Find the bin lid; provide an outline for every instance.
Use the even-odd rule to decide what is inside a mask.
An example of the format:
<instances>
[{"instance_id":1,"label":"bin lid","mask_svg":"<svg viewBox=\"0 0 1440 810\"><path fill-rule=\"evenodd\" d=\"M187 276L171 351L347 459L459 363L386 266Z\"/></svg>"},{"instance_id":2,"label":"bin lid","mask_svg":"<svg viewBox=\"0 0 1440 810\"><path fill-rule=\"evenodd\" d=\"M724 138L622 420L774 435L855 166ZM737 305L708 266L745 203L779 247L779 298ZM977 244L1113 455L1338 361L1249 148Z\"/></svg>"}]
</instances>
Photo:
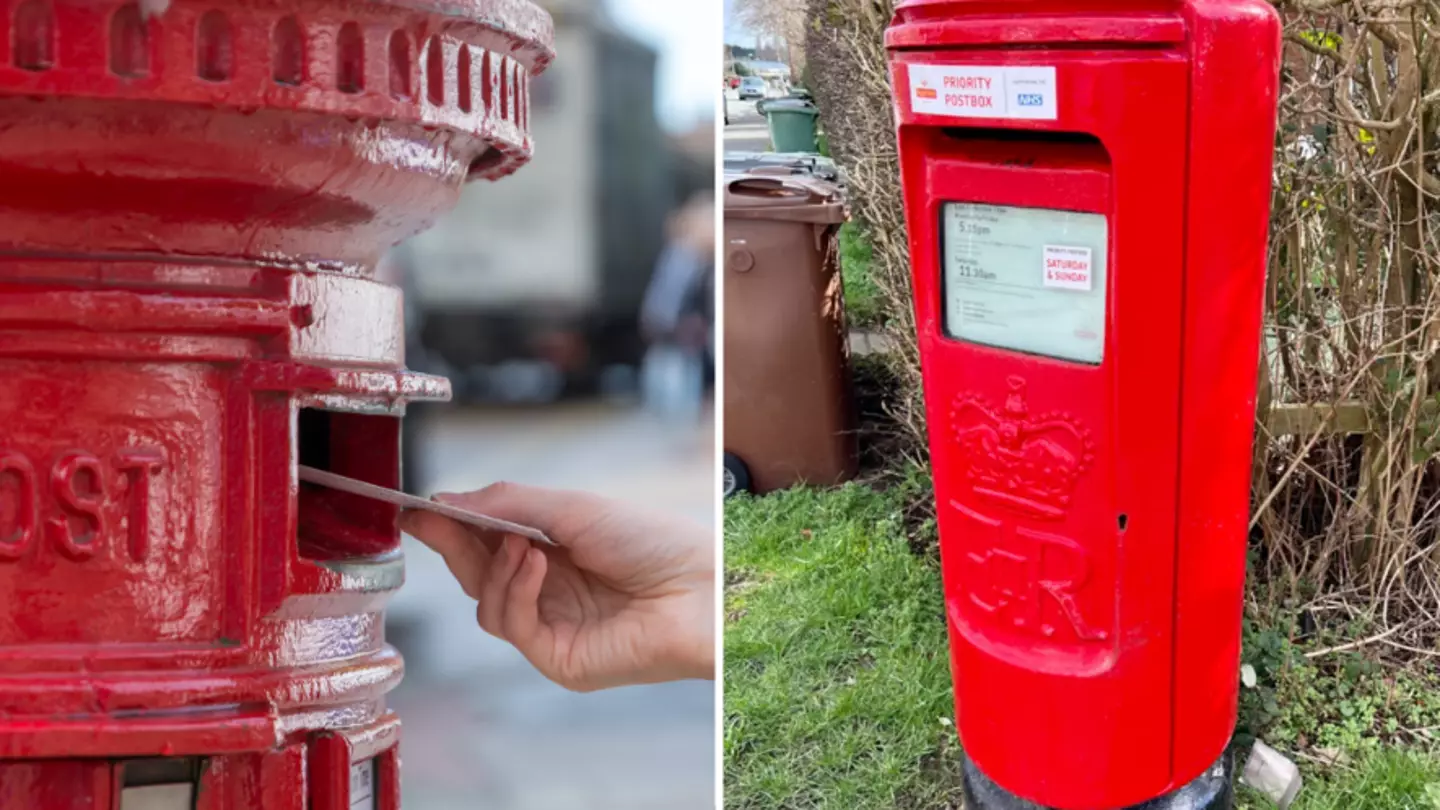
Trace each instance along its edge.
<instances>
[{"instance_id":1,"label":"bin lid","mask_svg":"<svg viewBox=\"0 0 1440 810\"><path fill-rule=\"evenodd\" d=\"M724 157L725 172L781 174L786 175L798 174L814 176L838 184L841 180L839 166L831 159L812 153L795 152L789 153L759 152L725 152Z\"/></svg>"},{"instance_id":2,"label":"bin lid","mask_svg":"<svg viewBox=\"0 0 1440 810\"><path fill-rule=\"evenodd\" d=\"M803 98L781 97L783 98L766 99L757 104L757 109L763 114L767 115L773 112L789 112L817 116L819 112L817 107L811 102Z\"/></svg>"},{"instance_id":3,"label":"bin lid","mask_svg":"<svg viewBox=\"0 0 1440 810\"><path fill-rule=\"evenodd\" d=\"M838 186L822 179L805 175L780 176L771 174L737 173L727 172L724 179L724 208L726 217L736 219L787 221L821 224L840 224L848 218L843 197Z\"/></svg>"}]
</instances>

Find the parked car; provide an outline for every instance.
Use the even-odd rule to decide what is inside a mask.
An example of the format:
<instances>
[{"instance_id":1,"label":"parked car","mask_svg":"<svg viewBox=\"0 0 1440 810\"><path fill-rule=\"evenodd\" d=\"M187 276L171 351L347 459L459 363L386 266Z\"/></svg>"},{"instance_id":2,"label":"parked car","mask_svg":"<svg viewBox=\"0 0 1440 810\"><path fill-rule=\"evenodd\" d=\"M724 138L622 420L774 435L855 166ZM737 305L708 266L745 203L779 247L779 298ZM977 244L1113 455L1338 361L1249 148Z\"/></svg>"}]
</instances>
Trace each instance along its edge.
<instances>
[{"instance_id":1,"label":"parked car","mask_svg":"<svg viewBox=\"0 0 1440 810\"><path fill-rule=\"evenodd\" d=\"M739 87L741 83L741 79L738 75L728 76L726 82L726 87L730 89L735 89Z\"/></svg>"},{"instance_id":2,"label":"parked car","mask_svg":"<svg viewBox=\"0 0 1440 810\"><path fill-rule=\"evenodd\" d=\"M740 83L738 90L740 100L762 99L766 97L767 93L767 85L763 78L751 76L743 78Z\"/></svg>"}]
</instances>

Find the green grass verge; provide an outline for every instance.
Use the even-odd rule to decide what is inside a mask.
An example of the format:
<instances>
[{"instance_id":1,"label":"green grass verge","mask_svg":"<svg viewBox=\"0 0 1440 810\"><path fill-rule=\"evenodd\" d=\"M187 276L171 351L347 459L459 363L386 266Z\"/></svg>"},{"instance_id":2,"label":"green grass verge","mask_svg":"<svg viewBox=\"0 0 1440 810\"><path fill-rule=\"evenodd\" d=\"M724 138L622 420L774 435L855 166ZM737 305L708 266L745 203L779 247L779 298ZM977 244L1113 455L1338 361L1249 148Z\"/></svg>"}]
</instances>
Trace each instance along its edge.
<instances>
[{"instance_id":1,"label":"green grass verge","mask_svg":"<svg viewBox=\"0 0 1440 810\"><path fill-rule=\"evenodd\" d=\"M740 810L819 808L950 808L958 802L956 747L938 566L911 553L901 519L905 487L883 494L854 484L833 491L795 490L758 499L742 498L726 503L726 593L724 731L725 807Z\"/></svg>"},{"instance_id":2,"label":"green grass verge","mask_svg":"<svg viewBox=\"0 0 1440 810\"><path fill-rule=\"evenodd\" d=\"M928 493L928 480L914 470L884 493L853 484L830 491L798 490L726 502L726 586L724 752L726 809L733 810L808 810L812 808L939 810L959 807L959 750L955 740L939 571L933 559L914 554L903 523L906 504ZM1300 644L1292 641L1293 617L1266 615L1246 618L1244 660L1256 669L1257 685L1241 691L1240 741L1257 735L1284 752L1299 752L1306 785L1294 810L1440 810L1440 672L1394 666L1366 657L1364 649L1306 659L1305 652L1373 634L1373 628L1345 626L1325 630ZM1267 810L1269 800L1241 787L1238 810ZM1337 758L1337 764L1319 765L1316 758Z\"/></svg>"},{"instance_id":3,"label":"green grass verge","mask_svg":"<svg viewBox=\"0 0 1440 810\"><path fill-rule=\"evenodd\" d=\"M873 255L870 241L860 226L853 222L846 222L841 228L838 236L847 320L851 327L868 327L880 325L883 321L883 309L879 291L871 274Z\"/></svg>"},{"instance_id":4,"label":"green grass verge","mask_svg":"<svg viewBox=\"0 0 1440 810\"><path fill-rule=\"evenodd\" d=\"M1352 765L1306 772L1302 791L1291 810L1440 810L1440 764L1432 757L1417 751L1388 750L1371 753ZM1237 810L1271 810L1275 806L1265 797L1242 785L1237 798Z\"/></svg>"}]
</instances>

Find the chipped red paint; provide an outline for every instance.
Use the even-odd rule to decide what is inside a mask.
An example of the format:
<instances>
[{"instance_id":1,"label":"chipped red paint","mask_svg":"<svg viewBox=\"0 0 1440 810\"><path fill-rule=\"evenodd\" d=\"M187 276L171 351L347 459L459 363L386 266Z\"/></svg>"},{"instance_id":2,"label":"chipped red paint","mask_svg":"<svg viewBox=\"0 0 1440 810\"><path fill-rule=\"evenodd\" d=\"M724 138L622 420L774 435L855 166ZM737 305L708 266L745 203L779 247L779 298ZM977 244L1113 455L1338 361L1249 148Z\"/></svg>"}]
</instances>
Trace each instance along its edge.
<instances>
[{"instance_id":1,"label":"chipped red paint","mask_svg":"<svg viewBox=\"0 0 1440 810\"><path fill-rule=\"evenodd\" d=\"M380 3L354 0L124 3L101 0L0 0L0 422L0 807L34 810L112 810L145 767L194 766L198 810L349 810L350 764L375 759L379 810L399 808L399 721L384 705L404 666L383 638L383 605L404 579L393 508L340 493L301 493L295 475L299 461L392 488L399 478L399 419L407 401L448 398L447 381L405 371L400 293L371 278L379 255L450 209L466 179L505 177L529 160L528 81L552 59L550 17L524 0ZM195 758L193 762L132 763L135 758Z\"/></svg>"}]
</instances>

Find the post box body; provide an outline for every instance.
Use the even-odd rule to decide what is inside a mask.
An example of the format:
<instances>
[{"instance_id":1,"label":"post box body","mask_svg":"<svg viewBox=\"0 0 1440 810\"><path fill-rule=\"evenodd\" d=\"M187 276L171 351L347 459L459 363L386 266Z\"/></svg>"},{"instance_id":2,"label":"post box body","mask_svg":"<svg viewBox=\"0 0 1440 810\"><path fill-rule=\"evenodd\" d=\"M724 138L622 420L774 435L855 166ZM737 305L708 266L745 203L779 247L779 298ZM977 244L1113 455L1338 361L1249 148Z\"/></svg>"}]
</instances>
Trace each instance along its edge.
<instances>
[{"instance_id":1,"label":"post box body","mask_svg":"<svg viewBox=\"0 0 1440 810\"><path fill-rule=\"evenodd\" d=\"M987 2L902 0L887 33L937 506L960 737L969 759L1006 792L1051 808L1126 808L1184 786L1215 764L1229 741L1235 720L1255 395L1262 310L1279 54L1278 20L1263 2Z\"/></svg>"},{"instance_id":2,"label":"post box body","mask_svg":"<svg viewBox=\"0 0 1440 810\"><path fill-rule=\"evenodd\" d=\"M550 19L527 2L478 0L461 5L174 1L159 17L143 18L134 3L13 0L0 6L0 433L0 807L33 810L353 810L398 810L400 722L384 703L404 667L384 638L382 610L404 575L394 507L298 485L296 467L302 463L394 488L400 481L400 420L407 402L448 397L448 382L405 370L400 292L371 278L378 256L452 206L466 178L504 176L529 159L527 80L549 62Z\"/></svg>"}]
</instances>

